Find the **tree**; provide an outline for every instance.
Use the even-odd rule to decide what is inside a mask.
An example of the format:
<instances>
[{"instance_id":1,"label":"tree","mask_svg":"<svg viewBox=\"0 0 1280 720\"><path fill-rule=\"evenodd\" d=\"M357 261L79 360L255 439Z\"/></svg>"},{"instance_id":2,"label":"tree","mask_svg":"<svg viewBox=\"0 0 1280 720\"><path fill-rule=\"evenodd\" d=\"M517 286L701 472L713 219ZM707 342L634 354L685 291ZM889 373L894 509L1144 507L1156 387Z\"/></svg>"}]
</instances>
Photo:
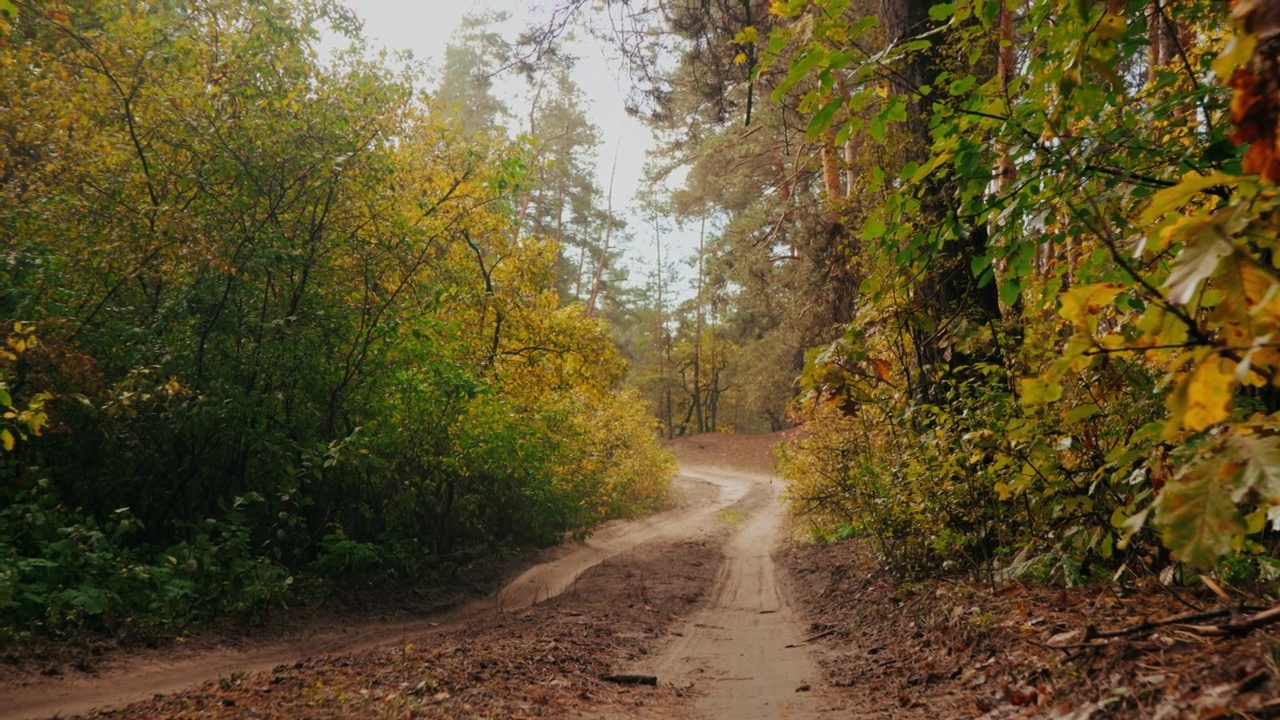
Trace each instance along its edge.
<instances>
[{"instance_id":1,"label":"tree","mask_svg":"<svg viewBox=\"0 0 1280 720\"><path fill-rule=\"evenodd\" d=\"M1 325L8 350L0 358L0 402L15 416L0 423L0 631L36 624L53 633L142 619L183 622L193 614L233 612L251 618L287 597L297 572L328 577L380 568L414 575L457 550L508 542L549 542L610 517L656 506L673 469L637 399L617 388L624 369L605 323L562 301L555 289L557 243L517 232L517 203L531 179L527 149L487 126L481 133L459 121L492 123L493 102L444 108L414 92L415 66L393 70L369 58L350 12L328 1L124 3L87 1L75 4L24 2L0 41L0 95L7 110L0 134ZM316 50L322 26L344 33L350 47L321 63Z\"/></svg>"},{"instance_id":2,"label":"tree","mask_svg":"<svg viewBox=\"0 0 1280 720\"><path fill-rule=\"evenodd\" d=\"M864 51L872 23L820 13L816 3L789 3L786 12L807 12L815 27L804 43L787 72L831 88L810 103L817 131L885 139L896 122L907 132L924 117L929 151L901 167L893 191L860 225L863 252L875 264L858 320L841 340L816 354L805 377L813 413L833 420L793 455L796 500L822 513L823 473L844 487L830 509L875 526L889 547L907 538L930 538L910 551L965 558L991 569L998 548L1040 548L1049 534L1076 564L1070 573L1135 560L1125 545L1151 516L1177 559L1202 567L1233 551L1260 553L1265 509L1274 503L1264 481L1269 433L1255 425L1276 409L1265 345L1266 305L1251 267L1265 266L1267 231L1250 209L1259 187L1240 172L1241 159L1230 143L1257 141L1243 158L1267 156L1269 122L1237 113L1231 139L1225 87L1205 80L1267 63L1250 59L1252 21L1241 11L1243 40L1224 45L1221 8L1202 3L1079 6L1069 9L1033 3L959 3L931 9L927 23L916 5L892 3L882 18L890 35L918 26L923 30L879 55ZM1003 330L989 294L969 316L928 313L906 343L885 324L887 308L920 306L901 290L905 273L944 291L952 281L931 275L939 263L967 276L956 288L996 289L1011 325ZM971 370L939 375L933 403L913 404L911 361L924 351ZM923 115L908 112L917 98L890 94L870 118L859 114L884 80L924 80L932 99ZM1249 99L1248 75L1235 75L1236 108L1267 108ZM894 428L893 418L923 414L910 429ZM943 336L936 320L955 317ZM837 92L842 77L857 84ZM921 214L933 231L921 233Z\"/></svg>"},{"instance_id":3,"label":"tree","mask_svg":"<svg viewBox=\"0 0 1280 720\"><path fill-rule=\"evenodd\" d=\"M485 132L499 127L513 115L507 104L493 94L494 84L511 52L506 42L490 27L506 20L506 14L493 13L484 15L468 15L463 18L457 38L446 46L434 97L443 107L445 115L470 132Z\"/></svg>"}]
</instances>

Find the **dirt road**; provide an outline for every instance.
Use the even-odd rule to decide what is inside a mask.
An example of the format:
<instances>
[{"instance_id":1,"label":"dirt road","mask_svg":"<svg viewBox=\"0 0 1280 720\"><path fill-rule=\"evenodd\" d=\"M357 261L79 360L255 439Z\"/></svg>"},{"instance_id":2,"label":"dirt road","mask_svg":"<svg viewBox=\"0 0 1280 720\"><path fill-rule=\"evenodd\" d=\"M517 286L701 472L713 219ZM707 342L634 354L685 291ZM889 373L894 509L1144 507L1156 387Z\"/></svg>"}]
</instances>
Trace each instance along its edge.
<instances>
[{"instance_id":1,"label":"dirt road","mask_svg":"<svg viewBox=\"0 0 1280 720\"><path fill-rule=\"evenodd\" d=\"M654 675L699 691L691 717L709 720L763 720L777 718L821 718L841 709L822 688L822 672L804 646L804 626L778 584L771 553L780 539L783 517L777 497L777 483L769 477L737 471L730 476L751 488L730 518L741 526L726 546L726 559L716 580L710 605L690 620L682 632L651 666ZM692 468L691 473L708 473L708 468Z\"/></svg>"},{"instance_id":2,"label":"dirt road","mask_svg":"<svg viewBox=\"0 0 1280 720\"><path fill-rule=\"evenodd\" d=\"M770 554L779 537L782 518L775 481L768 476L720 467L686 465L677 480L675 508L645 519L607 524L585 542L570 546L556 559L531 568L496 595L426 620L405 623L373 623L314 633L293 642L245 650L224 650L126 663L95 676L79 674L32 678L0 688L0 719L65 716L103 707L116 707L160 693L171 693L204 681L243 676L310 657L356 653L385 646L403 646L407 637L426 647L431 637L472 624L503 626L498 614L509 615L572 589L585 571L614 558L625 568L629 556L645 549L712 536L723 538L729 525L726 559L707 595L710 602L693 617L675 623L674 641L634 665L690 692L679 693L694 700L691 718L731 718L822 717L833 705L820 687L820 672L803 646L803 627L777 586Z\"/></svg>"}]
</instances>

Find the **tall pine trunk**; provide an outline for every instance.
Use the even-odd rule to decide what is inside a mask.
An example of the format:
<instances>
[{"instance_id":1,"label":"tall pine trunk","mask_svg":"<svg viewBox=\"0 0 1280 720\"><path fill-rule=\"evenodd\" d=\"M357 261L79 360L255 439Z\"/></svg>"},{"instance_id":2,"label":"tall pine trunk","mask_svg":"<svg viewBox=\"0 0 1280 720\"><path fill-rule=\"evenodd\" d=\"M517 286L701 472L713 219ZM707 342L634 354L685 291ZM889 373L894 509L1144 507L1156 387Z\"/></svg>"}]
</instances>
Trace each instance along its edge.
<instances>
[{"instance_id":1,"label":"tall pine trunk","mask_svg":"<svg viewBox=\"0 0 1280 720\"><path fill-rule=\"evenodd\" d=\"M993 282L981 288L971 269L972 261L986 252L989 238L985 226L976 226L963 237L947 240L928 260L927 269L915 284L915 312L927 317L927 322L910 321L916 366L913 370L917 399L923 402L942 402L949 382L963 375L965 368L973 362L992 358L964 356L951 349L947 337L963 317L984 323L1000 318L997 289ZM903 162L923 163L929 158L932 141L929 124L937 94L924 96L919 88L936 85L947 35L930 35L931 46L904 59L892 76L892 92L907 99L907 116L902 136ZM899 45L939 27L928 15L934 0L881 0L881 17L888 43ZM917 227L929 234L941 232L949 213L948 200L956 194L953 182L934 175L923 182L917 194L921 211Z\"/></svg>"}]
</instances>

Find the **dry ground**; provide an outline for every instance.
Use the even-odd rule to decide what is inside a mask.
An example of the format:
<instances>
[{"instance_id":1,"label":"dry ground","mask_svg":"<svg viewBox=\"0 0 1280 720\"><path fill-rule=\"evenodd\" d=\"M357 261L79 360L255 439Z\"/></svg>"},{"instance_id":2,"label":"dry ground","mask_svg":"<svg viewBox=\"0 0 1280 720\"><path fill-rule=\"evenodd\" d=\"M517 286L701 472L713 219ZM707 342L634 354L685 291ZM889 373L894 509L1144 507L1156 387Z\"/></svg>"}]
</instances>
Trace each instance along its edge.
<instances>
[{"instance_id":1,"label":"dry ground","mask_svg":"<svg viewBox=\"0 0 1280 720\"><path fill-rule=\"evenodd\" d=\"M876 567L862 543L855 541L824 546L789 545L779 553L816 634L823 633L824 665L830 683L857 689L864 697L865 717L1046 718L1280 718L1280 631L1271 625L1240 636L1206 636L1208 626L1230 621L1230 615L1161 625L1174 616L1223 611L1222 602L1207 590L1149 588L1124 592L1108 588L1055 589L1014 583L994 588L957 580L898 584Z\"/></svg>"},{"instance_id":2,"label":"dry ground","mask_svg":"<svg viewBox=\"0 0 1280 720\"><path fill-rule=\"evenodd\" d=\"M993 587L953 579L905 584L880 571L859 541L817 547L786 540L786 522L776 498L780 483L768 476L774 437L713 436L687 438L672 444L684 467L673 508L652 518L607 526L585 543L572 543L548 555L496 594L443 614L355 618L348 627L301 627L288 642L250 642L230 650L216 643L138 653L113 651L77 666L65 652L54 676L38 671L47 660L20 659L0 671L0 718L66 715L98 705L97 716L140 718L299 717L689 719L814 718L1064 718L1280 718L1280 632L1274 624L1222 638L1205 634L1211 626L1233 621L1218 597L1204 589L1054 589L1017 584ZM165 694L127 704L108 691L132 684ZM624 685L603 678L616 673L656 676L658 685ZM174 689L146 674L154 667L170 669ZM1202 611L1205 617L1169 623L1168 618ZM407 599L408 611L427 599Z\"/></svg>"}]
</instances>

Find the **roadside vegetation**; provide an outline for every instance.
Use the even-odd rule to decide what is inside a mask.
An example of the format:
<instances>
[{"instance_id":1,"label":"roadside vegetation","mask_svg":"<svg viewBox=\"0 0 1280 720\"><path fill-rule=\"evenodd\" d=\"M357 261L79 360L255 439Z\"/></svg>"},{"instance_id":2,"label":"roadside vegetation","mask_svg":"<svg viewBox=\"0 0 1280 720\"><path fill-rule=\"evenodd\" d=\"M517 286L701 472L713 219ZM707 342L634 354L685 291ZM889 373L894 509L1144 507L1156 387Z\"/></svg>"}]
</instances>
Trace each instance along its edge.
<instances>
[{"instance_id":1,"label":"roadside vegetation","mask_svg":"<svg viewBox=\"0 0 1280 720\"><path fill-rule=\"evenodd\" d=\"M90 632L122 633L222 616L253 620L296 599L298 588L364 574L420 580L448 576L451 562L477 549L546 542L661 505L674 467L638 397L619 384L626 369L604 321L558 293L556 241L519 224L519 198L536 188L541 160L503 134L467 126L413 86L421 67L371 60L352 13L335 2L4 2L0 2L0 483L0 642ZM335 33L346 50L320 58L320 32Z\"/></svg>"},{"instance_id":2,"label":"roadside vegetation","mask_svg":"<svg viewBox=\"0 0 1280 720\"><path fill-rule=\"evenodd\" d=\"M990 581L1027 576L1057 583L1191 581L1202 571L1243 589L1273 592L1280 568L1275 551L1280 485L1277 274L1275 21L1266 3L1154 0L1065 3L1030 0L773 0L768 2L664 3L662 16L611 6L598 30L627 49L640 81L632 103L664 140L654 159L654 178L679 180L662 208L700 234L694 299L665 311L671 319L638 365L642 386L668 429L742 429L805 425L781 458L793 506L822 537L867 536L886 563L906 574L963 571Z\"/></svg>"},{"instance_id":3,"label":"roadside vegetation","mask_svg":"<svg viewBox=\"0 0 1280 720\"><path fill-rule=\"evenodd\" d=\"M1036 2L887 3L877 16L853 3L774 2L776 28L760 40L758 78L771 78L774 99L793 97L808 117L808 137L840 151L844 186L832 185L827 198L848 234L844 249L859 286L858 300L838 338L810 353L802 380L808 434L786 450L783 467L796 508L816 519L823 533L868 534L888 562L904 571L961 568L991 580L1028 576L1069 584L1093 580L1180 582L1210 568L1228 585L1271 592L1280 570L1274 551L1276 507L1280 505L1276 331L1275 112L1270 21L1254 4L1177 1L1071 4Z\"/></svg>"},{"instance_id":4,"label":"roadside vegetation","mask_svg":"<svg viewBox=\"0 0 1280 720\"><path fill-rule=\"evenodd\" d=\"M414 89L425 68L370 52L350 11L330 0L153 4L0 0L0 334L0 604L6 637L122 628L232 614L251 619L295 597L298 584L362 573L423 577L480 547L544 542L659 505L674 466L654 437L801 427L780 454L791 504L820 538L866 537L888 566L907 576L958 570L983 579L1180 584L1204 576L1253 592L1275 593L1280 493L1277 213L1276 21L1260 2L1125 0L1065 4L1043 0L808 0L664 2L656 13L626 4L562 0L552 22L509 41L494 29L499 17L471 17L446 52L430 94ZM652 227L628 227L591 168L600 143L561 41L572 29L613 42L636 81L630 107L660 138L639 210ZM526 82L528 107L495 94L498 76ZM623 254L644 245L644 277L628 278ZM673 245L675 229L698 238L691 258ZM321 57L322 32L348 49Z\"/></svg>"}]
</instances>

